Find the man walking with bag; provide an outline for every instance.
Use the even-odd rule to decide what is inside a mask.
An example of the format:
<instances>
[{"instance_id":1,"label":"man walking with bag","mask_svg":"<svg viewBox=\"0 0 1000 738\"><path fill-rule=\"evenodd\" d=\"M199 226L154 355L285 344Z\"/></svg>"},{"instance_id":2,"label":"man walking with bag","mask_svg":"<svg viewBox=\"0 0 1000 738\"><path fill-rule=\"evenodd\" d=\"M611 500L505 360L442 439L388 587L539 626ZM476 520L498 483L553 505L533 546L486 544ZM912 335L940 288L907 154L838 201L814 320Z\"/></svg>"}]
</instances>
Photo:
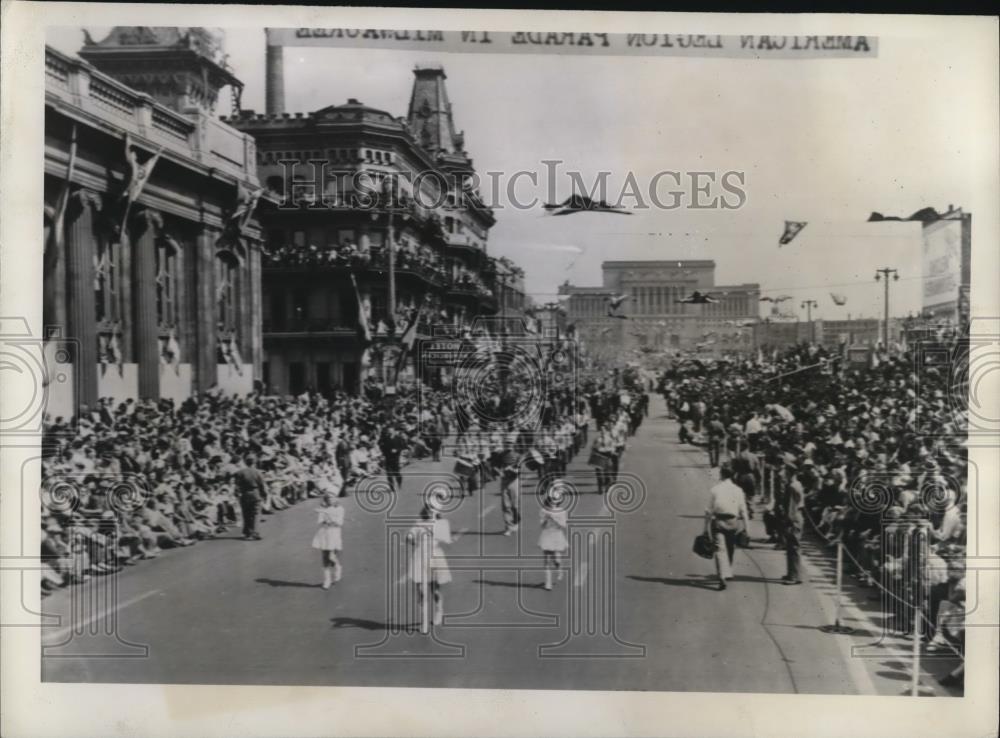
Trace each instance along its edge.
<instances>
[{"instance_id":1,"label":"man walking with bag","mask_svg":"<svg viewBox=\"0 0 1000 738\"><path fill-rule=\"evenodd\" d=\"M749 518L744 491L732 482L732 467L727 463L723 463L720 468L720 482L711 488L709 504L706 510L706 532L714 539L716 546L715 558L720 591L726 589L726 581L732 578L732 566L737 534L747 529Z\"/></svg>"}]
</instances>

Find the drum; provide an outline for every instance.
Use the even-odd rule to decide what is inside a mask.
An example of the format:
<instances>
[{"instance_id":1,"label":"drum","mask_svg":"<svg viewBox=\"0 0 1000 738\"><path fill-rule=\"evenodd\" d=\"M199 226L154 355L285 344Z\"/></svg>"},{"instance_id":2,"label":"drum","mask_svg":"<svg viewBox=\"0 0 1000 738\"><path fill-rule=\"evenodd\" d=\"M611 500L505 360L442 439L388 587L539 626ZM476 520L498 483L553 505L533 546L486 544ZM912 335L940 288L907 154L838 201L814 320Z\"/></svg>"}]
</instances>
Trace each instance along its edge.
<instances>
[{"instance_id":1,"label":"drum","mask_svg":"<svg viewBox=\"0 0 1000 738\"><path fill-rule=\"evenodd\" d=\"M614 466L611 457L596 450L592 450L587 464L603 471L608 471Z\"/></svg>"},{"instance_id":2,"label":"drum","mask_svg":"<svg viewBox=\"0 0 1000 738\"><path fill-rule=\"evenodd\" d=\"M478 465L481 473L481 477L484 483L492 481L496 478L493 467L491 465L488 461L481 461Z\"/></svg>"},{"instance_id":3,"label":"drum","mask_svg":"<svg viewBox=\"0 0 1000 738\"><path fill-rule=\"evenodd\" d=\"M527 468L533 471L538 471L544 468L545 460L541 453L535 449L531 449L526 456L525 464Z\"/></svg>"},{"instance_id":4,"label":"drum","mask_svg":"<svg viewBox=\"0 0 1000 738\"><path fill-rule=\"evenodd\" d=\"M474 474L478 465L478 463L459 456L456 460L453 472L458 476L465 479L471 478Z\"/></svg>"},{"instance_id":5,"label":"drum","mask_svg":"<svg viewBox=\"0 0 1000 738\"><path fill-rule=\"evenodd\" d=\"M505 467L516 467L518 463L518 455L512 450L505 450L500 454L500 458L498 466Z\"/></svg>"}]
</instances>

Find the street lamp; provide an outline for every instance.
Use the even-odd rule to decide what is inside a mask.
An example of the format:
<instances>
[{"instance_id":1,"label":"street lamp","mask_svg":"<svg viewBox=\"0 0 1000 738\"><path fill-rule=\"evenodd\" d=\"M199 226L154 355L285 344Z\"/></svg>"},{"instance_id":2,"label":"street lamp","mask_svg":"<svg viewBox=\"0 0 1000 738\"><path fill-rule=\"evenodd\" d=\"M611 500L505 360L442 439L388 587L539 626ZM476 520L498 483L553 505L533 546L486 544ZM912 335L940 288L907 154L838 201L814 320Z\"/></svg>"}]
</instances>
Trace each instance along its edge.
<instances>
[{"instance_id":1,"label":"street lamp","mask_svg":"<svg viewBox=\"0 0 1000 738\"><path fill-rule=\"evenodd\" d=\"M810 326L810 343L816 343L815 332L815 327L812 321L811 314L811 309L814 307L818 307L818 301L811 299L809 299L802 302L801 307L807 308L807 320Z\"/></svg>"},{"instance_id":2,"label":"street lamp","mask_svg":"<svg viewBox=\"0 0 1000 738\"><path fill-rule=\"evenodd\" d=\"M888 350L889 318L889 290L890 274L894 282L899 280L898 270L892 268L886 267L876 270L875 281L878 282L884 277L884 313L883 344L884 350Z\"/></svg>"}]
</instances>

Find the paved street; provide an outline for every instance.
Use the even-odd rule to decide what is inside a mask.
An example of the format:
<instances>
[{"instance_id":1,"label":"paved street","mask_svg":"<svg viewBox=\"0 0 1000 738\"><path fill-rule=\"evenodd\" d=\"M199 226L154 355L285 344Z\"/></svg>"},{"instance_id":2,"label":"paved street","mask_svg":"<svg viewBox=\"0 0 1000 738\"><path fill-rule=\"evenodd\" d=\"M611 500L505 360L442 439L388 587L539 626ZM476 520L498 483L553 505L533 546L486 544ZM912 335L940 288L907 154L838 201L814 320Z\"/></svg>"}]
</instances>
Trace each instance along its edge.
<instances>
[{"instance_id":1,"label":"paved street","mask_svg":"<svg viewBox=\"0 0 1000 738\"><path fill-rule=\"evenodd\" d=\"M457 540L446 550L455 580L445 588L447 620L430 636L420 635L412 586L405 581L399 543L420 507L422 489L454 465L448 456L439 464L420 461L406 467L404 491L389 510L377 509L375 498L353 493L346 500L344 579L327 592L320 588L319 553L311 548L317 499L265 518L262 542L244 542L234 525L226 535L127 569L118 576L115 614L119 636L131 644L148 644L148 655L108 638L70 636L67 613L75 606L88 632L106 627L105 608L83 608L84 586L61 591L44 601L44 612L64 615L63 626L47 631L43 678L58 681L226 683L322 685L664 690L900 694L908 685L908 663L847 657L849 646L871 643L873 634L856 621L861 637L828 635L817 630L832 621L830 571L820 550L810 552L812 582L798 587L782 587L783 553L763 543L737 553L733 583L726 592L716 592L712 564L691 554L692 538L699 532L710 476L701 450L676 444L676 423L666 418L661 398L652 397L650 416L631 440L622 467L626 484L632 474L645 484L645 499L620 500L614 513L594 491L585 452L579 454L568 475L582 490L570 515L584 545L552 592L541 589L538 513L533 474L523 482L521 536L504 537L497 481L447 515ZM758 516L750 533L755 540L764 537ZM77 658L84 651L113 658Z\"/></svg>"}]
</instances>

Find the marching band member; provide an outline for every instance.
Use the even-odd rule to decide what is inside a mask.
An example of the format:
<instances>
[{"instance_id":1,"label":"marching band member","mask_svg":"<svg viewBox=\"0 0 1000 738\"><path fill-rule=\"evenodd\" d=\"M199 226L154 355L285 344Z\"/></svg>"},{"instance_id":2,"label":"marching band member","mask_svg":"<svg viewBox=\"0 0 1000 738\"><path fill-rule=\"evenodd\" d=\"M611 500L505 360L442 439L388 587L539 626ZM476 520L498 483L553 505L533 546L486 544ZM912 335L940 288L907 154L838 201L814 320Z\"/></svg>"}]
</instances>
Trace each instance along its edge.
<instances>
[{"instance_id":1,"label":"marching band member","mask_svg":"<svg viewBox=\"0 0 1000 738\"><path fill-rule=\"evenodd\" d=\"M597 482L598 494L606 493L612 480L612 473L611 471L616 448L615 443L615 439L613 435L609 424L605 424L600 430L595 438L592 450L608 458L609 462L607 467L599 466L595 467L595 473Z\"/></svg>"},{"instance_id":2,"label":"marching band member","mask_svg":"<svg viewBox=\"0 0 1000 738\"><path fill-rule=\"evenodd\" d=\"M323 589L329 589L332 583L339 582L342 576L342 566L337 555L342 549L342 536L341 531L344 521L345 510L340 504L335 492L331 486L327 486L322 497L322 506L317 509L319 528L313 538L312 547L321 551L323 571Z\"/></svg>"},{"instance_id":3,"label":"marching band member","mask_svg":"<svg viewBox=\"0 0 1000 738\"><path fill-rule=\"evenodd\" d=\"M459 436L456 442L456 456L461 460L474 467L468 476L460 476L463 481L463 496L470 496L474 493L478 486L478 468L476 468L478 461L478 448L471 437L471 433L467 433Z\"/></svg>"},{"instance_id":4,"label":"marching band member","mask_svg":"<svg viewBox=\"0 0 1000 738\"><path fill-rule=\"evenodd\" d=\"M557 571L557 579L561 581L563 573L561 568L560 559L561 555L568 547L566 532L568 524L568 516L566 511L560 507L565 491L563 484L557 481L550 488L546 493L540 513L541 532L538 545L542 549L545 567L545 576L544 589L548 591L552 589L552 569Z\"/></svg>"},{"instance_id":5,"label":"marching band member","mask_svg":"<svg viewBox=\"0 0 1000 738\"><path fill-rule=\"evenodd\" d=\"M565 475L571 454L572 434L567 431L565 420L557 424L554 434L554 438L557 447L556 456L556 464L558 473Z\"/></svg>"},{"instance_id":6,"label":"marching band member","mask_svg":"<svg viewBox=\"0 0 1000 738\"><path fill-rule=\"evenodd\" d=\"M490 466L491 452L491 446L489 436L485 431L479 430L474 436L474 447L476 452L478 483L478 487L484 487L487 482L491 481L492 475Z\"/></svg>"},{"instance_id":7,"label":"marching band member","mask_svg":"<svg viewBox=\"0 0 1000 738\"><path fill-rule=\"evenodd\" d=\"M587 443L590 419L590 414L588 406L586 402L580 402L575 418L577 429L577 451Z\"/></svg>"},{"instance_id":8,"label":"marching band member","mask_svg":"<svg viewBox=\"0 0 1000 738\"><path fill-rule=\"evenodd\" d=\"M505 527L504 535L509 536L518 530L520 519L520 514L518 502L519 490L519 474L520 460L518 455L514 450L514 440L509 436L505 440L504 449L501 453L500 470L500 484L501 504Z\"/></svg>"},{"instance_id":9,"label":"marching band member","mask_svg":"<svg viewBox=\"0 0 1000 738\"><path fill-rule=\"evenodd\" d=\"M557 473L558 469L557 454L558 448L550 430L547 426L542 432L541 437L538 441L537 448L544 458L544 474L550 475Z\"/></svg>"},{"instance_id":10,"label":"marching band member","mask_svg":"<svg viewBox=\"0 0 1000 738\"><path fill-rule=\"evenodd\" d=\"M409 530L407 537L411 552L409 578L416 585L418 608L424 608L424 587L428 586L434 603L433 624L440 625L443 621L444 602L441 587L452 580L449 568L441 546L452 543L450 524L437 510L426 504L420 514L421 520Z\"/></svg>"},{"instance_id":11,"label":"marching band member","mask_svg":"<svg viewBox=\"0 0 1000 738\"><path fill-rule=\"evenodd\" d=\"M624 453L626 446L627 426L626 413L622 412L619 416L617 421L612 429L612 437L614 441L614 452L612 455L612 481L616 480L619 470L621 457Z\"/></svg>"}]
</instances>

